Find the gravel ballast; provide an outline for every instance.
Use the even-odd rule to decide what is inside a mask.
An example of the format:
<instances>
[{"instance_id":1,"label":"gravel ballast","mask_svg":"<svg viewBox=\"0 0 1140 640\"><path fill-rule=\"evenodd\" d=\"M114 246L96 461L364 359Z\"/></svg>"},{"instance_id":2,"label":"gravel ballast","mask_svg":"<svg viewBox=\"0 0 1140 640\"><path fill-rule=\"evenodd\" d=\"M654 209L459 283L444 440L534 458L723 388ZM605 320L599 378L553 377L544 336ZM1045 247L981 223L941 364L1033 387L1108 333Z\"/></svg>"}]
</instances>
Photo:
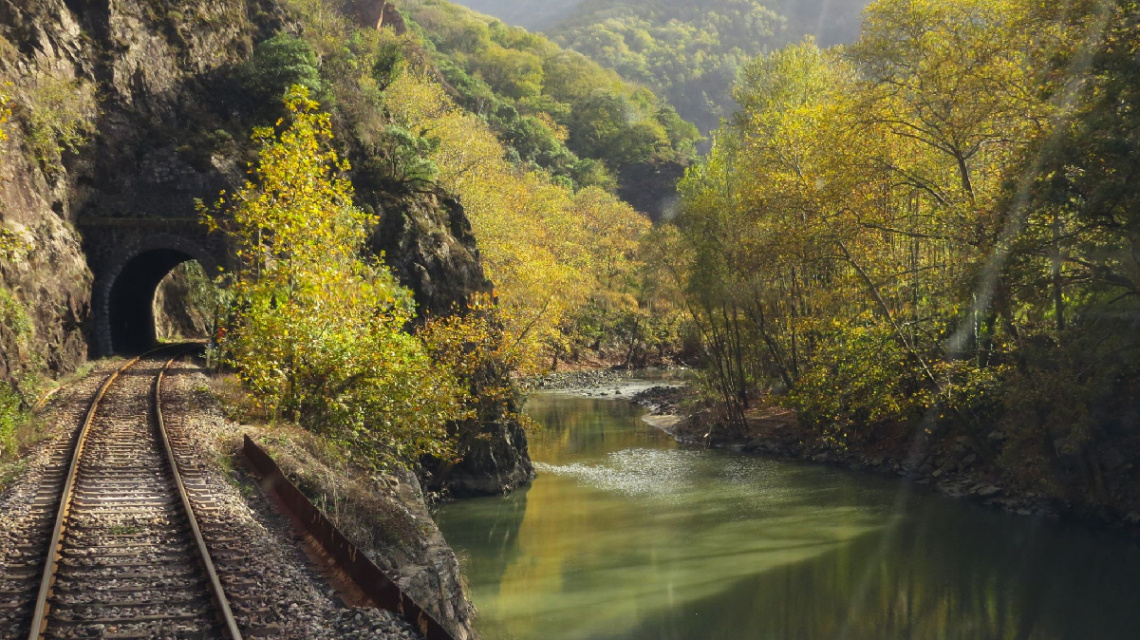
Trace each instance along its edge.
<instances>
[{"instance_id":1,"label":"gravel ballast","mask_svg":"<svg viewBox=\"0 0 1140 640\"><path fill-rule=\"evenodd\" d=\"M184 359L173 367L163 388L164 413L169 426L186 434L184 445L196 452L201 476L213 501L210 519L221 525L215 529L225 532L224 549L218 552L218 570L243 630L251 636L293 640L418 638L409 625L388 611L348 608L311 565L289 522L277 513L247 473L233 463L232 452L222 449L240 427L224 418L208 390L207 379L193 362ZM91 374L61 390L39 417L48 437L25 456L23 473L0 495L0 589L9 593L29 592L28 601L35 595L19 578L42 571L42 553L34 551L45 545L43 534L45 515L55 507L44 507L43 474L66 451L94 393L117 363L99 363ZM26 636L24 604L17 596L12 606L0 612L0 638Z\"/></svg>"}]
</instances>

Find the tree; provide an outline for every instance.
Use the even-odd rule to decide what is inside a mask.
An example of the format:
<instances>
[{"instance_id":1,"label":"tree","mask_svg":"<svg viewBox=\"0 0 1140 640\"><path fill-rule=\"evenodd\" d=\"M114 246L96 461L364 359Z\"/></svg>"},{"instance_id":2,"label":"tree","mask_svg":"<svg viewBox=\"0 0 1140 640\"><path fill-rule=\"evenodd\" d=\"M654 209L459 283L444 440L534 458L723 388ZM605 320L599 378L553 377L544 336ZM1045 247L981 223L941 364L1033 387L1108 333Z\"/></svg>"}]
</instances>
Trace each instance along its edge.
<instances>
[{"instance_id":1,"label":"tree","mask_svg":"<svg viewBox=\"0 0 1140 640\"><path fill-rule=\"evenodd\" d=\"M372 77L376 82L379 90L384 91L405 71L407 63L406 57L397 43L389 42L381 46L377 53L376 60L372 68Z\"/></svg>"},{"instance_id":2,"label":"tree","mask_svg":"<svg viewBox=\"0 0 1140 640\"><path fill-rule=\"evenodd\" d=\"M570 133L568 146L579 155L604 160L611 168L648 161L670 146L664 131L659 125L645 121L639 121L636 108L627 97L613 91L597 91L577 104L571 116L569 125Z\"/></svg>"},{"instance_id":3,"label":"tree","mask_svg":"<svg viewBox=\"0 0 1140 640\"><path fill-rule=\"evenodd\" d=\"M284 97L287 119L280 122L281 130L259 127L252 136L259 155L245 186L210 209L202 208L203 219L212 230L225 229L236 247L238 267L226 275L230 302L219 347L225 362L236 368L255 399L270 415L292 419L355 452L359 463L377 466L410 462L422 455L446 456L449 450L444 423L461 416L461 393L451 374L432 365L420 341L402 331L415 312L409 292L397 285L387 268L360 257L372 218L353 206L351 185L341 176L349 168L332 147L330 116L319 112L307 89L295 84Z\"/></svg>"},{"instance_id":4,"label":"tree","mask_svg":"<svg viewBox=\"0 0 1140 640\"><path fill-rule=\"evenodd\" d=\"M1135 148L1139 8L1134 0L1056 7L1026 0L881 0L868 7L864 36L849 52L820 49L808 41L747 62L734 93L742 110L715 135L711 153L681 182L682 208L675 230L659 233L661 256L702 336L708 377L730 423L740 424L756 401L793 408L824 437L847 442L873 439L880 425L912 427L915 439L963 436L986 463L1038 489L1073 498L1082 490L1094 503L1113 499L1099 458L1104 446L1135 447L1137 434L1130 426L1140 390L1136 337L1140 308ZM986 436L996 424L1008 439L998 454Z\"/></svg>"},{"instance_id":5,"label":"tree","mask_svg":"<svg viewBox=\"0 0 1140 640\"><path fill-rule=\"evenodd\" d=\"M363 170L371 184L388 197L400 197L430 191L440 171L430 156L439 146L439 139L414 134L406 129L396 125L388 125L379 135L374 152L365 162Z\"/></svg>"},{"instance_id":6,"label":"tree","mask_svg":"<svg viewBox=\"0 0 1140 640\"><path fill-rule=\"evenodd\" d=\"M414 130L426 130L439 139L439 148L431 155L439 170L439 184L460 197L472 222L485 265L502 307L502 321L510 342L525 345L529 358L520 361L531 371L548 361L549 349L562 349L577 338L573 333L581 326L577 320L594 299L617 300L629 295L629 273L636 260L632 253L649 222L612 195L597 188L585 188L576 193L539 172L521 170L506 159L505 149L484 120L458 111L442 89L427 77L408 75L402 77L386 96L387 107L404 126ZM594 175L606 176L594 166Z\"/></svg>"},{"instance_id":7,"label":"tree","mask_svg":"<svg viewBox=\"0 0 1140 640\"><path fill-rule=\"evenodd\" d=\"M310 45L304 40L286 33L280 33L258 44L249 63L248 73L254 89L266 102L278 103L283 95L294 85L303 86L314 95L320 94L323 88L317 56Z\"/></svg>"},{"instance_id":8,"label":"tree","mask_svg":"<svg viewBox=\"0 0 1140 640\"><path fill-rule=\"evenodd\" d=\"M495 43L477 53L473 64L477 72L498 92L510 98L517 99L540 95L543 87L543 61L536 55L530 52L509 50Z\"/></svg>"}]
</instances>

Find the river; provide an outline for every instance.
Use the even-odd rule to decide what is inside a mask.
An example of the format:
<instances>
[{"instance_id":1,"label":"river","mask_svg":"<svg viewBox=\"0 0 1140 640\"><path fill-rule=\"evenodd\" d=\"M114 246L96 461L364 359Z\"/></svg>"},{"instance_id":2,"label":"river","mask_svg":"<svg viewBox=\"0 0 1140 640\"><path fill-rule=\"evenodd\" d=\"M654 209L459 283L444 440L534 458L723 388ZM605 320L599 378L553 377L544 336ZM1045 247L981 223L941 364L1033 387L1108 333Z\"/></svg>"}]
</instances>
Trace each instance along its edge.
<instances>
[{"instance_id":1,"label":"river","mask_svg":"<svg viewBox=\"0 0 1140 640\"><path fill-rule=\"evenodd\" d=\"M937 496L899 480L816 466L715 451L688 450L640 419L643 410L624 401L545 393L531 397L526 410L540 425L530 436L530 450L540 476L531 487L505 497L463 500L443 507L436 516L444 535L460 556L479 615L476 628L485 640L915 639L1136 640L1140 637L1140 552L1125 543L1089 532L998 512Z\"/></svg>"}]
</instances>

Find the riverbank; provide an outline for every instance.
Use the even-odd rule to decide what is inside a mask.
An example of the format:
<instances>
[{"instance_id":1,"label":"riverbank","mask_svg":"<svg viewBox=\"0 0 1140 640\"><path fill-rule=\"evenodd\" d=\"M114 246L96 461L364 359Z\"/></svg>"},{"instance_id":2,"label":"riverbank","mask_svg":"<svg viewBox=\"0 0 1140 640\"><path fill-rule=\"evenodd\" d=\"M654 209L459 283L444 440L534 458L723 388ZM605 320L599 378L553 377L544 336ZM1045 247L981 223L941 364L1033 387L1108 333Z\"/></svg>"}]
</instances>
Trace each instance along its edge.
<instances>
[{"instance_id":1,"label":"riverbank","mask_svg":"<svg viewBox=\"0 0 1140 640\"><path fill-rule=\"evenodd\" d=\"M481 612L475 629L486 640L614 638L633 640L736 638L825 638L847 628L850 640L913 637L917 628L930 637L1006 637L1025 629L1046 630L1039 640L1134 640L1140 547L1088 528L1055 526L903 486L898 479L791 460L682 446L662 431L643 423L644 408L627 401L559 391L533 393L527 403L530 450L540 474L531 487L506 497L453 501L434 513L445 537L462 558L472 600Z\"/></svg>"},{"instance_id":2,"label":"riverbank","mask_svg":"<svg viewBox=\"0 0 1140 640\"><path fill-rule=\"evenodd\" d=\"M686 380L691 374L691 370L681 367L672 368L618 369L610 368L563 371L525 378L518 381L525 392L540 391L559 391L587 397L607 397L632 400L652 388L671 389L679 389L687 384Z\"/></svg>"},{"instance_id":3,"label":"riverbank","mask_svg":"<svg viewBox=\"0 0 1140 640\"><path fill-rule=\"evenodd\" d=\"M988 469L964 436L925 442L916 439L912 430L903 426L881 430L874 440L838 444L801 425L792 411L770 409L749 411L744 431L727 431L714 408L698 406L691 391L683 386L652 386L637 393L630 399L650 411L642 419L667 433L684 445L730 449L743 453L797 460L896 477L946 496L962 499L1020 515L1036 517L1058 522L1073 522L1120 534L1140 543L1140 498L1113 505L1099 505L1080 498L1064 499L1025 487ZM1135 464L1122 455L1119 460L1113 460L1110 483L1124 482ZM988 443L999 452L1007 440L1003 433L996 431L989 434ZM1123 488L1114 483L1111 487L1118 496Z\"/></svg>"}]
</instances>

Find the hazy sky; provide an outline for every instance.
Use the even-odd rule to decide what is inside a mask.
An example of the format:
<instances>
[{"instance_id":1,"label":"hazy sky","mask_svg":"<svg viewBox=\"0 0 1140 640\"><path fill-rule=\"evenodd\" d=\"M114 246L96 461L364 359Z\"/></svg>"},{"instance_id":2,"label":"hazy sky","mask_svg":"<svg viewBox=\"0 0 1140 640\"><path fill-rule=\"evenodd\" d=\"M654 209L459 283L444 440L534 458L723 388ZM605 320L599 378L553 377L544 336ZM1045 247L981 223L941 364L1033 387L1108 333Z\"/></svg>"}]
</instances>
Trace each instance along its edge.
<instances>
[{"instance_id":1,"label":"hazy sky","mask_svg":"<svg viewBox=\"0 0 1140 640\"><path fill-rule=\"evenodd\" d=\"M790 19L791 23L796 25L799 33L793 34L793 41L802 35L813 34L822 46L854 41L858 37L861 10L870 0L764 0L764 4ZM518 25L533 30L541 30L551 28L584 0L451 0L457 3L498 18L509 24Z\"/></svg>"},{"instance_id":2,"label":"hazy sky","mask_svg":"<svg viewBox=\"0 0 1140 640\"><path fill-rule=\"evenodd\" d=\"M521 26L531 30L540 30L551 26L577 6L583 0L450 0L456 3L496 17L509 24Z\"/></svg>"}]
</instances>

